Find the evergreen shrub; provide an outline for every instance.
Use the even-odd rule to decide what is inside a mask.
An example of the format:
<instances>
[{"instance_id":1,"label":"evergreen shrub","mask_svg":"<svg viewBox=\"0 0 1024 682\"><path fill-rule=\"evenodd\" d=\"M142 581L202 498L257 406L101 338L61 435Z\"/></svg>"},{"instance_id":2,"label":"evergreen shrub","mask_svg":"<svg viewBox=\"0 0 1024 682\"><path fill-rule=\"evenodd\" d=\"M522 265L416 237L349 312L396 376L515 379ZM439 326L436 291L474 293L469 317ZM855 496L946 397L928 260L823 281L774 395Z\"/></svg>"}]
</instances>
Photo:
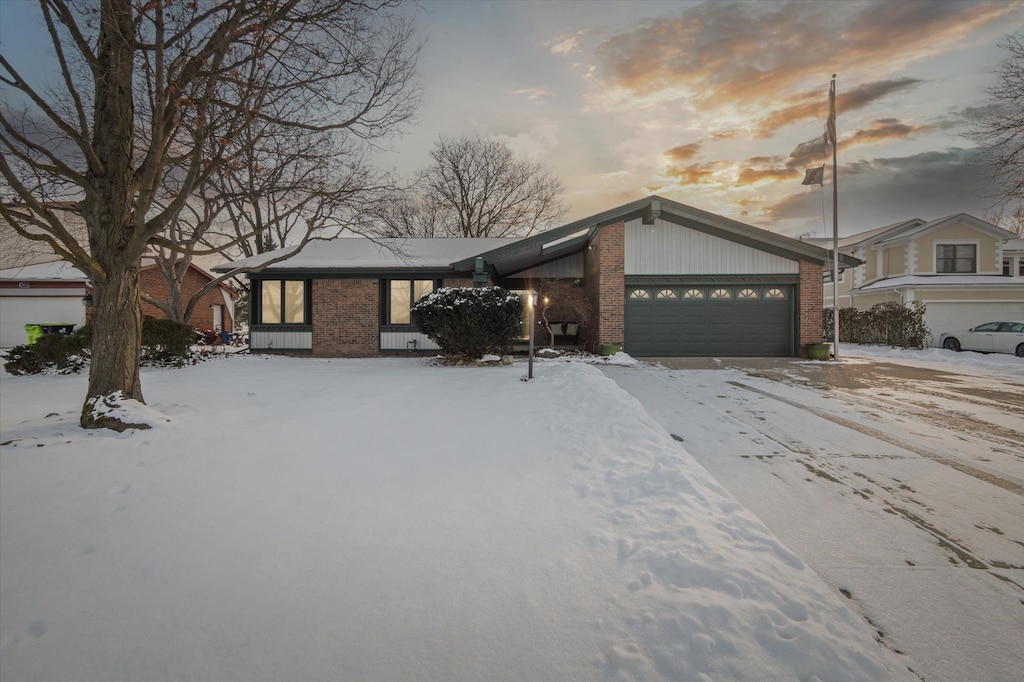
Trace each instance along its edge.
<instances>
[{"instance_id":1,"label":"evergreen shrub","mask_svg":"<svg viewBox=\"0 0 1024 682\"><path fill-rule=\"evenodd\" d=\"M880 303L873 306L868 310L860 310L850 307L840 309L840 341L864 344L876 344L915 349L923 348L931 332L924 321L925 305L919 301L913 301L909 306L893 302ZM827 307L823 312L824 337L831 341L834 335L833 324L833 310Z\"/></svg>"},{"instance_id":2,"label":"evergreen shrub","mask_svg":"<svg viewBox=\"0 0 1024 682\"><path fill-rule=\"evenodd\" d=\"M487 354L508 353L521 331L521 301L518 295L499 287L471 288L446 287L438 290L424 297L412 307L412 319L422 332L437 342L443 354L460 358L475 359Z\"/></svg>"}]
</instances>

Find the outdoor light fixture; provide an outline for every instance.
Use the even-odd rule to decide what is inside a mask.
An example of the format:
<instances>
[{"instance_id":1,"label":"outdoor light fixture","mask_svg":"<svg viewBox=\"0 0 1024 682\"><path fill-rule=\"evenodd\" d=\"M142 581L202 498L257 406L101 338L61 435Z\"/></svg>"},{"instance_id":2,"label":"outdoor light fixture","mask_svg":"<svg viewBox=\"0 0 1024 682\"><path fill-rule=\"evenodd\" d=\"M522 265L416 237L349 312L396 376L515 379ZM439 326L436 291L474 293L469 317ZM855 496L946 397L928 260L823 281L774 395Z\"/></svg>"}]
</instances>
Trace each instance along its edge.
<instances>
[{"instance_id":1,"label":"outdoor light fixture","mask_svg":"<svg viewBox=\"0 0 1024 682\"><path fill-rule=\"evenodd\" d=\"M533 378L534 344L534 340L535 314L534 310L538 301L538 292L531 290L529 294L529 314L528 318L529 328L528 372L527 379L528 380Z\"/></svg>"}]
</instances>

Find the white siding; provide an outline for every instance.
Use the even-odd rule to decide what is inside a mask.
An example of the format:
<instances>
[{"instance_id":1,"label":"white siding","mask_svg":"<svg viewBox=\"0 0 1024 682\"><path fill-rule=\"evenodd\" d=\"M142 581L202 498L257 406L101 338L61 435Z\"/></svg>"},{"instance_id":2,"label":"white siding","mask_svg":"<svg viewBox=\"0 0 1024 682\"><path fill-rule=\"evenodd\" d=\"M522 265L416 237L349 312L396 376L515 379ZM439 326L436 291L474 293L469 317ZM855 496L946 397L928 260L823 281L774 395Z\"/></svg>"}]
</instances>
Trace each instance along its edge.
<instances>
[{"instance_id":1,"label":"white siding","mask_svg":"<svg viewBox=\"0 0 1024 682\"><path fill-rule=\"evenodd\" d=\"M799 272L798 262L661 220L656 220L654 225L642 225L640 218L627 223L625 227L625 275L724 274L794 274Z\"/></svg>"},{"instance_id":2,"label":"white siding","mask_svg":"<svg viewBox=\"0 0 1024 682\"><path fill-rule=\"evenodd\" d=\"M72 295L68 296L69 289L58 289L64 295L46 297L38 294L43 290L35 289L32 296L0 296L0 348L9 348L27 343L27 334L24 328L24 324L53 323L72 323L77 326L85 323L85 309L81 301L84 291L72 291Z\"/></svg>"},{"instance_id":3,"label":"white siding","mask_svg":"<svg viewBox=\"0 0 1024 682\"><path fill-rule=\"evenodd\" d=\"M380 346L381 350L410 350L408 345L410 341L416 341L416 350L439 350L439 346L431 339L427 335L417 332L381 332L380 337Z\"/></svg>"},{"instance_id":4,"label":"white siding","mask_svg":"<svg viewBox=\"0 0 1024 682\"><path fill-rule=\"evenodd\" d=\"M272 350L276 349L287 350L312 350L312 331L251 331L250 336L250 349L255 350Z\"/></svg>"}]
</instances>

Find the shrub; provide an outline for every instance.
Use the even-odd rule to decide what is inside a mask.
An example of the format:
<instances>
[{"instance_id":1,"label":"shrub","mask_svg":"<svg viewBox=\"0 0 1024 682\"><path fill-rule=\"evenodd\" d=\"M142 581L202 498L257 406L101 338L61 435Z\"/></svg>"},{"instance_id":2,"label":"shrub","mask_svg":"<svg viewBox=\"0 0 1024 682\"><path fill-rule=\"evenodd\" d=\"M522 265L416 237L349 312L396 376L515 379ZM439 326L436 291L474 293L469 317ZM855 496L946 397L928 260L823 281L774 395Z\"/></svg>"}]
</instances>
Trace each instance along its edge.
<instances>
[{"instance_id":1,"label":"shrub","mask_svg":"<svg viewBox=\"0 0 1024 682\"><path fill-rule=\"evenodd\" d=\"M37 374L54 367L61 373L71 373L80 371L85 364L87 343L88 338L78 331L70 335L54 334L44 334L34 344L17 346L9 350L4 364L5 370L14 375Z\"/></svg>"},{"instance_id":2,"label":"shrub","mask_svg":"<svg viewBox=\"0 0 1024 682\"><path fill-rule=\"evenodd\" d=\"M840 341L868 344L880 344L917 349L923 348L930 332L924 321L925 305L919 301L914 301L909 306L892 302L880 303L865 311L849 307L840 309ZM833 309L825 309L823 313L824 338L833 339Z\"/></svg>"},{"instance_id":3,"label":"shrub","mask_svg":"<svg viewBox=\"0 0 1024 682\"><path fill-rule=\"evenodd\" d=\"M78 372L85 366L91 345L93 329L91 325L86 325L75 330L71 335L45 334L34 344L17 346L9 350L3 367L12 375L38 374L53 368L62 373ZM182 366L192 359L191 345L196 337L189 326L176 322L143 317L141 363L145 365Z\"/></svg>"},{"instance_id":4,"label":"shrub","mask_svg":"<svg viewBox=\"0 0 1024 682\"><path fill-rule=\"evenodd\" d=\"M482 288L442 288L424 297L412 307L412 319L421 331L436 341L445 355L469 358L478 358L489 353L506 353L520 333L520 317L521 303L518 295L498 287Z\"/></svg>"},{"instance_id":5,"label":"shrub","mask_svg":"<svg viewBox=\"0 0 1024 682\"><path fill-rule=\"evenodd\" d=\"M143 321L142 334L142 361L147 364L165 365L170 364L183 364L191 356L191 347L195 340L195 333L190 326L170 320L145 317Z\"/></svg>"}]
</instances>

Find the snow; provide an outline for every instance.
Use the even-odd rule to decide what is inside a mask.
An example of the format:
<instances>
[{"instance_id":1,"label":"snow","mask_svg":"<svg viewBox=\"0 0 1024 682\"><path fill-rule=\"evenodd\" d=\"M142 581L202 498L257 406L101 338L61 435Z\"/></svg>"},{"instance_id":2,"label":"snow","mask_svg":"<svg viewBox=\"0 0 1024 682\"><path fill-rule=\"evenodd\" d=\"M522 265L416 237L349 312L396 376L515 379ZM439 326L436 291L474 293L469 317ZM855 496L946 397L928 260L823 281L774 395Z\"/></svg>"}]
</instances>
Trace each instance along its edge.
<instances>
[{"instance_id":1,"label":"snow","mask_svg":"<svg viewBox=\"0 0 1024 682\"><path fill-rule=\"evenodd\" d=\"M1011 376L1024 378L1024 361L1010 354L993 353L989 354L969 351L957 352L939 348L928 348L920 350L912 350L880 345L869 345L840 343L840 357L895 359L904 364L928 368L938 368L954 366L958 372L979 376Z\"/></svg>"},{"instance_id":2,"label":"snow","mask_svg":"<svg viewBox=\"0 0 1024 682\"><path fill-rule=\"evenodd\" d=\"M345 237L328 240L311 241L298 253L278 263L267 266L266 270L283 269L332 269L341 268L372 269L400 267L435 268L449 268L450 264L516 242L519 238L391 238L372 239L353 237ZM234 268L253 267L289 251L294 251L294 246L212 268L216 272L225 272Z\"/></svg>"},{"instance_id":3,"label":"snow","mask_svg":"<svg viewBox=\"0 0 1024 682\"><path fill-rule=\"evenodd\" d=\"M83 281L87 279L83 273L65 260L56 261L0 270L0 279L25 281L30 280L58 280Z\"/></svg>"},{"instance_id":4,"label":"snow","mask_svg":"<svg viewBox=\"0 0 1024 682\"><path fill-rule=\"evenodd\" d=\"M84 431L75 425L88 379L80 376L0 376L0 657L4 679L144 680L566 680L617 679L720 680L916 680L905 659L878 645L868 624L843 597L717 482L634 398L601 372L641 370L627 355L610 357L608 368L561 360L539 361L534 381L520 382L525 364L490 368L440 367L425 359L332 360L226 355L196 366L143 371L147 406L122 404L134 417L145 410L154 428L128 432Z\"/></svg>"}]
</instances>

